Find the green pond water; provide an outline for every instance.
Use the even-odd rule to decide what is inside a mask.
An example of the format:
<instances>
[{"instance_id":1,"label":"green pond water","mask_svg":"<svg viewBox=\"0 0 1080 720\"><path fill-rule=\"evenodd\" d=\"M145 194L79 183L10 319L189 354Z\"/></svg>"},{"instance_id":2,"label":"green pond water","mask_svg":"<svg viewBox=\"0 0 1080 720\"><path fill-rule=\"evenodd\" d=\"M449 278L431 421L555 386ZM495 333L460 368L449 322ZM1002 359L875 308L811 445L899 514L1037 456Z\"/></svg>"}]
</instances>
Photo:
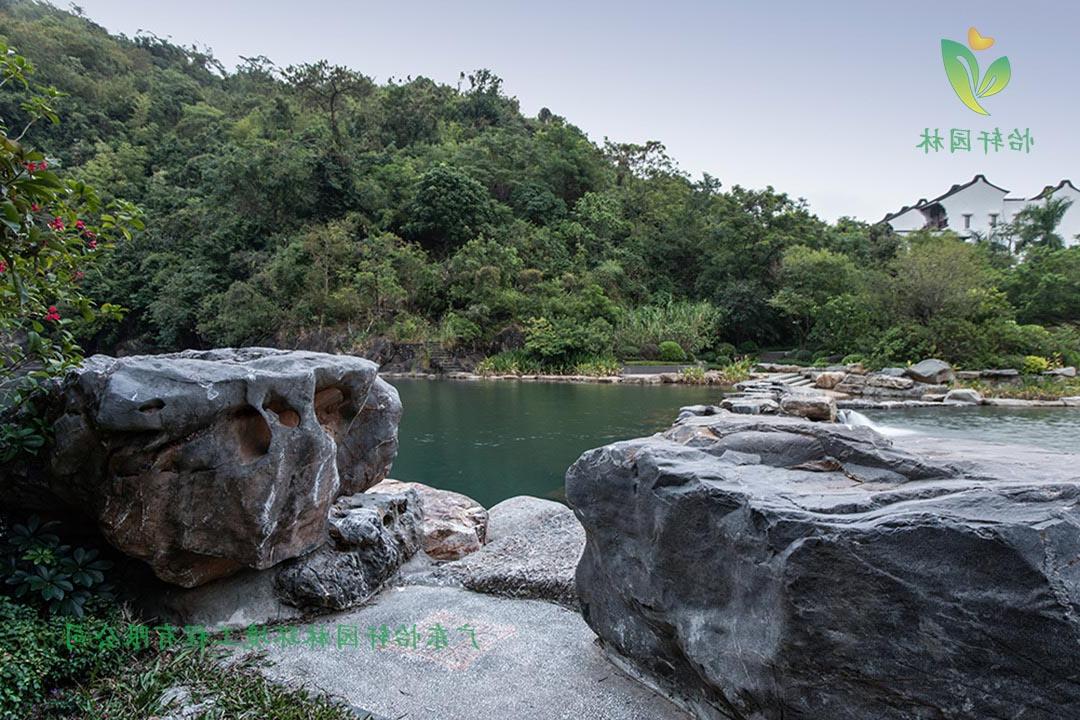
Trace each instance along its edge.
<instances>
[{"instance_id":1,"label":"green pond water","mask_svg":"<svg viewBox=\"0 0 1080 720\"><path fill-rule=\"evenodd\" d=\"M681 405L718 402L721 396L717 388L677 385L655 386L578 384L496 381L444 381L393 379L403 402L404 414L399 431L400 449L391 474L401 481L414 481L464 493L488 507L509 497L523 494L562 500L565 471L584 451L615 441L648 435L671 426Z\"/></svg>"},{"instance_id":2,"label":"green pond water","mask_svg":"<svg viewBox=\"0 0 1080 720\"><path fill-rule=\"evenodd\" d=\"M651 386L543 383L502 381L445 381L392 379L400 394L405 412L399 431L400 449L391 476L464 493L488 507L511 496L525 494L563 501L564 473L583 451L615 441L648 435L670 427L682 405L719 403L721 392L716 388L676 385ZM1080 408L1019 409L984 407L953 407L866 412L862 417L888 436L916 433L1080 452Z\"/></svg>"}]
</instances>

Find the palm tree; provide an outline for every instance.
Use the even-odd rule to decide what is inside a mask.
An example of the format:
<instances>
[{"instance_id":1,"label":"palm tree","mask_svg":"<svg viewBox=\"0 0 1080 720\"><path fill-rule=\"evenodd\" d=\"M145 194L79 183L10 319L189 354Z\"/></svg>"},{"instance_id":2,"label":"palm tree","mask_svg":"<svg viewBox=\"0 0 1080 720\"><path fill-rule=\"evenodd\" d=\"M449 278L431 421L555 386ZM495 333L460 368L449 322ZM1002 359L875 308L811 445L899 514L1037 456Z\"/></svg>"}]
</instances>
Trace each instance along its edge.
<instances>
[{"instance_id":1,"label":"palm tree","mask_svg":"<svg viewBox=\"0 0 1080 720\"><path fill-rule=\"evenodd\" d=\"M1017 240L1015 249L1019 252L1031 247L1044 247L1050 249L1060 249L1064 247L1064 239L1056 230L1072 203L1068 198L1055 199L1049 196L1044 205L1029 205L1015 216L1013 224Z\"/></svg>"}]
</instances>

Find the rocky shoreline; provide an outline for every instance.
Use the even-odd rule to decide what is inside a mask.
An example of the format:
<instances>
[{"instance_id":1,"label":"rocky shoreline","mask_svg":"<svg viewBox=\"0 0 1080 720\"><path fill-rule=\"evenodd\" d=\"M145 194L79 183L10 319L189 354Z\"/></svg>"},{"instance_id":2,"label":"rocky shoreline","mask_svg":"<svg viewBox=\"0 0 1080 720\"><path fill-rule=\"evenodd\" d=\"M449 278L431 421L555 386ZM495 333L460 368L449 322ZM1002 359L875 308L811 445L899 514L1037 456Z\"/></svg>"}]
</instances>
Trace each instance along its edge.
<instances>
[{"instance_id":1,"label":"rocky shoreline","mask_svg":"<svg viewBox=\"0 0 1080 720\"><path fill-rule=\"evenodd\" d=\"M1080 396L1069 396L1056 399L1026 399L986 395L970 389L951 387L957 381L981 380L1003 389L1020 380L1021 374L1015 369L992 369L977 371L956 371L940 360L929 359L908 368L886 368L879 371L868 371L858 364L816 368L760 362L746 381L732 383L719 371L706 371L698 376L673 372L651 373L637 371L605 376L540 374L518 375L484 375L459 371L443 373L413 372L380 372L379 377L388 380L401 379L449 380L470 382L501 381L560 383L656 385L672 384L713 386L732 391L722 406L730 411L752 414L779 412L783 397L826 397L838 410L939 408L973 405L1020 408L1080 407ZM1076 376L1075 368L1068 367L1042 373L1047 377L1069 379ZM771 399L776 406L754 402L763 398Z\"/></svg>"}]
</instances>

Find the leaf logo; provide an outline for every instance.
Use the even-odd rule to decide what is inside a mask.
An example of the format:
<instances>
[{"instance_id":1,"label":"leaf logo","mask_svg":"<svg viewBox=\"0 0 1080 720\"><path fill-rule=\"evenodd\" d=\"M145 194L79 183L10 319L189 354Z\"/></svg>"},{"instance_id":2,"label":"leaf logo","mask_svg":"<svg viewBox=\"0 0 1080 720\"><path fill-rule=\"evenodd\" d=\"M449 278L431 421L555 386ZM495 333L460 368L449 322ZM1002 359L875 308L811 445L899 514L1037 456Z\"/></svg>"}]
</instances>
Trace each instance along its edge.
<instances>
[{"instance_id":1,"label":"leaf logo","mask_svg":"<svg viewBox=\"0 0 1080 720\"><path fill-rule=\"evenodd\" d=\"M962 44L948 39L942 39L941 48L946 74L959 99L970 109L982 115L990 115L979 102L983 98L994 95L1005 89L1011 78L1011 67L1008 57L1003 56L995 60L986 70L985 75L981 76L978 62L974 54ZM985 50L995 43L993 38L982 37L973 26L968 35L970 44L977 51Z\"/></svg>"}]
</instances>

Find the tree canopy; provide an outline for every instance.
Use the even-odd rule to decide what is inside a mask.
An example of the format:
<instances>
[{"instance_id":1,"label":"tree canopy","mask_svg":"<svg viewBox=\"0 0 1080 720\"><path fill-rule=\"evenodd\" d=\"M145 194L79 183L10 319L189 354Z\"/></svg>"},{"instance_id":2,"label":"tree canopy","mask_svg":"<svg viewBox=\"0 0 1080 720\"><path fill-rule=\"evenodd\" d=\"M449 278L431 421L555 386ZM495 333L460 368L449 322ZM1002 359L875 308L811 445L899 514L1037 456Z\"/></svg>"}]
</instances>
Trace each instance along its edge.
<instances>
[{"instance_id":1,"label":"tree canopy","mask_svg":"<svg viewBox=\"0 0 1080 720\"><path fill-rule=\"evenodd\" d=\"M95 350L133 352L247 343L298 345L363 352L377 342L438 342L487 354L510 344L546 362L567 362L580 355L651 357L663 341L677 339L687 354L727 356L731 346L802 346L819 354L861 353L885 363L932 345L956 360L946 336L969 323L987 340L967 363L1001 361L1003 354L1032 350L1004 339L1015 320L1066 326L1077 322L1075 250L1061 250L1052 201L1031 211L1019 231L1028 262L939 235L907 239L850 218L827 224L804 201L770 187L750 189L684 173L659 141L597 143L550 108L528 118L490 69L464 73L456 87L419 77L381 81L322 60L280 69L267 57L248 58L229 72L205 50L178 46L152 35L114 36L85 18L28 0L0 1L0 29L36 64L38 81L65 94L54 103L64 123L36 125L27 136L35 147L48 148L50 167L98 188L103 204L122 197L142 208L147 231L120 246L83 285L90 300L126 306L122 322L82 329L84 344ZM0 88L0 117L17 111L21 100L9 88ZM657 335L662 317L682 339ZM1068 338L1050 350L1076 353ZM916 345L897 343L900 336L922 338Z\"/></svg>"}]
</instances>

